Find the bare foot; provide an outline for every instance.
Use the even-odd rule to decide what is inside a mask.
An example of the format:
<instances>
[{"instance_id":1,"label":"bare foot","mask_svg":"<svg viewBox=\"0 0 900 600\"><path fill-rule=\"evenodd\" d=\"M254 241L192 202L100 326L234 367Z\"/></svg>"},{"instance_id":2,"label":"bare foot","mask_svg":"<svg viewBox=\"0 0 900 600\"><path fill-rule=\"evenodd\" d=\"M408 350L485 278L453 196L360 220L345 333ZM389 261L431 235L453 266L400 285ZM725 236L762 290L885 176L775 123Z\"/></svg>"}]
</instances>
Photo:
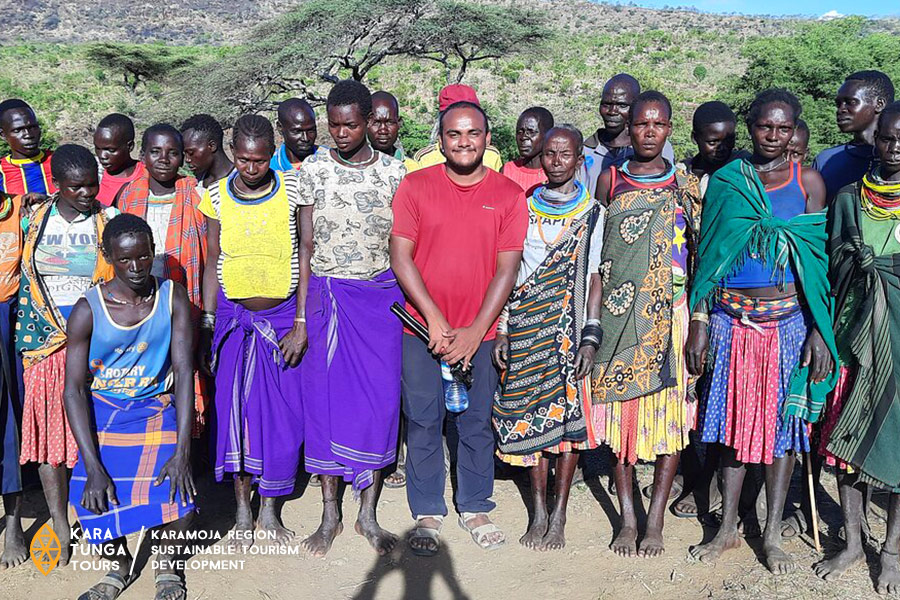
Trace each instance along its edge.
<instances>
[{"instance_id":1,"label":"bare foot","mask_svg":"<svg viewBox=\"0 0 900 600\"><path fill-rule=\"evenodd\" d=\"M372 546L381 557L390 554L394 548L398 540L397 536L381 527L374 519L358 519L354 527L356 532L367 539Z\"/></svg>"},{"instance_id":2,"label":"bare foot","mask_svg":"<svg viewBox=\"0 0 900 600\"><path fill-rule=\"evenodd\" d=\"M707 563L713 563L726 551L740 547L741 543L741 539L739 533L734 529L727 532L723 529L720 529L716 536L708 543L692 547L689 552L692 558Z\"/></svg>"},{"instance_id":3,"label":"bare foot","mask_svg":"<svg viewBox=\"0 0 900 600\"><path fill-rule=\"evenodd\" d=\"M861 547L855 548L846 548L830 559L821 561L814 565L814 569L817 576L827 581L833 581L838 579L851 567L858 562L864 559L865 555Z\"/></svg>"},{"instance_id":4,"label":"bare foot","mask_svg":"<svg viewBox=\"0 0 900 600\"><path fill-rule=\"evenodd\" d=\"M609 548L617 555L623 557L632 557L636 555L636 550L637 531L636 527L628 526L623 526L618 535L613 541Z\"/></svg>"},{"instance_id":5,"label":"bare foot","mask_svg":"<svg viewBox=\"0 0 900 600\"><path fill-rule=\"evenodd\" d=\"M8 517L4 536L5 543L3 552L0 556L0 568L4 569L16 567L27 560L29 553L24 534L21 527L21 520Z\"/></svg>"},{"instance_id":6,"label":"bare foot","mask_svg":"<svg viewBox=\"0 0 900 600\"><path fill-rule=\"evenodd\" d=\"M260 509L259 522L259 527L268 532L274 538L269 538L272 544L280 546L286 545L295 538L295 533L284 526L281 522L276 513L274 502L267 504L264 502Z\"/></svg>"},{"instance_id":7,"label":"bare foot","mask_svg":"<svg viewBox=\"0 0 900 600\"><path fill-rule=\"evenodd\" d=\"M663 555L665 551L663 537L661 531L651 530L649 528L641 542L637 555L644 558L655 558Z\"/></svg>"},{"instance_id":8,"label":"bare foot","mask_svg":"<svg viewBox=\"0 0 900 600\"><path fill-rule=\"evenodd\" d=\"M549 551L560 550L565 547L566 543L565 534L565 518L561 519L553 519L550 524L540 544L539 550L544 551Z\"/></svg>"},{"instance_id":9,"label":"bare foot","mask_svg":"<svg viewBox=\"0 0 900 600\"><path fill-rule=\"evenodd\" d=\"M71 533L70 526L67 519L53 519L53 529L59 539L60 545L60 555L58 567L64 567L69 563L71 546Z\"/></svg>"},{"instance_id":10,"label":"bare foot","mask_svg":"<svg viewBox=\"0 0 900 600\"><path fill-rule=\"evenodd\" d=\"M898 563L898 555L889 553L882 551L880 554L880 572L877 579L876 590L879 594L893 593L900 592L900 563Z\"/></svg>"},{"instance_id":11,"label":"bare foot","mask_svg":"<svg viewBox=\"0 0 900 600\"><path fill-rule=\"evenodd\" d=\"M334 540L343 530L343 526L340 521L324 520L316 531L302 542L302 545L307 552L313 556L319 558L323 558L331 548Z\"/></svg>"},{"instance_id":12,"label":"bare foot","mask_svg":"<svg viewBox=\"0 0 900 600\"><path fill-rule=\"evenodd\" d=\"M519 540L520 544L530 549L537 550L541 544L544 537L548 530L548 514L544 511L535 514L535 518L525 534Z\"/></svg>"},{"instance_id":13,"label":"bare foot","mask_svg":"<svg viewBox=\"0 0 900 600\"><path fill-rule=\"evenodd\" d=\"M239 552L247 552L254 542L254 523L250 507L243 508L239 506L236 515L236 522L234 528L229 532L227 544L229 548Z\"/></svg>"},{"instance_id":14,"label":"bare foot","mask_svg":"<svg viewBox=\"0 0 900 600\"><path fill-rule=\"evenodd\" d=\"M766 564L771 573L776 575L780 575L792 573L796 568L796 564L790 555L784 552L778 544L764 543L763 550Z\"/></svg>"}]
</instances>

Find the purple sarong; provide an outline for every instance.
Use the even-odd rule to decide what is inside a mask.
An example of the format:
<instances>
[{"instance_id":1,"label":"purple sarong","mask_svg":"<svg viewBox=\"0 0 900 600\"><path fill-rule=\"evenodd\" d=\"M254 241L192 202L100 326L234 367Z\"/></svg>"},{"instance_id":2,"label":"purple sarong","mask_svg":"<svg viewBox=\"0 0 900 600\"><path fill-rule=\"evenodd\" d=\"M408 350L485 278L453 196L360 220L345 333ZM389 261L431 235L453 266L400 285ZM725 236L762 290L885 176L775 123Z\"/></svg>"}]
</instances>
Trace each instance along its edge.
<instances>
[{"instance_id":1,"label":"purple sarong","mask_svg":"<svg viewBox=\"0 0 900 600\"><path fill-rule=\"evenodd\" d=\"M292 329L296 312L296 300L293 295L277 306L268 310L252 311L229 299L219 291L213 347L216 393L214 406L216 439L215 475L218 481L222 480L225 472L252 474L261 496L273 497L290 494L294 487L303 437L303 414L300 396L300 367L290 368L286 365L277 341Z\"/></svg>"},{"instance_id":2,"label":"purple sarong","mask_svg":"<svg viewBox=\"0 0 900 600\"><path fill-rule=\"evenodd\" d=\"M399 419L402 331L400 321L390 311L391 303L402 302L403 297L392 271L388 270L369 281L310 276L306 309L309 349L303 360L303 396L305 421L305 463L307 472L344 477L357 493L373 483L373 472L395 461Z\"/></svg>"}]
</instances>

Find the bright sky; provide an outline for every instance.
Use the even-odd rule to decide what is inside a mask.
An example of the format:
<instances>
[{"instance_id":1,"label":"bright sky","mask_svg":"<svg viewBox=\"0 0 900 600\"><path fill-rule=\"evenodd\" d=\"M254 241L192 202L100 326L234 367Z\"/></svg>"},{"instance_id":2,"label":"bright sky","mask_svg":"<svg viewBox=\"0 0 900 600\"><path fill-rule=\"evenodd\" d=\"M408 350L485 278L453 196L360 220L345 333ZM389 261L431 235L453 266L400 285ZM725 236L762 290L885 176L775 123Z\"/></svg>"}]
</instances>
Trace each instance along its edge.
<instances>
[{"instance_id":1,"label":"bright sky","mask_svg":"<svg viewBox=\"0 0 900 600\"><path fill-rule=\"evenodd\" d=\"M900 16L900 3L895 0L856 0L852 3L840 2L833 0L672 0L634 0L635 4L645 7L660 8L667 6L694 7L704 12L709 12L780 15L800 15L817 16L834 11L841 13L868 16Z\"/></svg>"}]
</instances>

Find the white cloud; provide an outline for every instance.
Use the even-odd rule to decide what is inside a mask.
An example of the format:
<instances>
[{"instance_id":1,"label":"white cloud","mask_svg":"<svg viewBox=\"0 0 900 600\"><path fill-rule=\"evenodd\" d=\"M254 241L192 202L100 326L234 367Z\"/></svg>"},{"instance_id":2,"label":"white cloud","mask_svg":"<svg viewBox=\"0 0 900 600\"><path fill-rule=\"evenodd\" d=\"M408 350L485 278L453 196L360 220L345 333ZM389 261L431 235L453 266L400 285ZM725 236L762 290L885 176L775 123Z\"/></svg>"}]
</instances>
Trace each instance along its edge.
<instances>
[{"instance_id":1,"label":"white cloud","mask_svg":"<svg viewBox=\"0 0 900 600\"><path fill-rule=\"evenodd\" d=\"M826 20L824 21L842 18L846 16L841 13L835 10L831 10L819 16L819 20Z\"/></svg>"}]
</instances>

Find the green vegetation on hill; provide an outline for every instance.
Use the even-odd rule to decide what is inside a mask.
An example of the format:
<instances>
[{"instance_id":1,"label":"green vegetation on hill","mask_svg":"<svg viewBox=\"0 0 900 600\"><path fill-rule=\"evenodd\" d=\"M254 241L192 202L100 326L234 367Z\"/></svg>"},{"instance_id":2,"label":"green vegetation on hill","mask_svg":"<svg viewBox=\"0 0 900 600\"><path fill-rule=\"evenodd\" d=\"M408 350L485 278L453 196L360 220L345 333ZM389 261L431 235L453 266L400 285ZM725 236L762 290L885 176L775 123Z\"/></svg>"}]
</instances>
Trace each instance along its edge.
<instances>
[{"instance_id":1,"label":"green vegetation on hill","mask_svg":"<svg viewBox=\"0 0 900 600\"><path fill-rule=\"evenodd\" d=\"M508 159L516 152L512 131L519 111L536 104L548 107L560 122L571 122L589 135L599 124L597 109L603 82L620 70L634 74L646 88L666 92L675 107L673 144L679 157L691 153L690 118L697 104L718 97L744 109L755 91L779 85L799 94L812 132L812 152L844 140L834 124L832 97L844 77L856 69L879 68L900 81L900 38L890 33L879 33L871 21L855 18L826 22L762 21L756 26L726 16L742 28L714 27L708 14L686 21L684 13L573 3L577 18L564 18L565 2L522 2L511 12L509 5L457 0L312 0L260 27L250 43L224 46L102 43L19 43L0 47L0 96L21 96L33 104L47 128L48 141L89 142L92 126L106 113L118 110L134 117L140 129L163 117L176 123L193 112L210 112L228 124L244 110L260 110L269 114L279 99L300 94L320 103L334 79L355 76L374 89L389 89L399 98L404 122L400 136L411 153L429 141L439 88L458 79L475 87L494 124L494 140ZM452 32L445 32L446 18L466 7L468 17ZM606 32L601 28L609 14L623 14L622 26ZM320 139L327 140L327 132L321 122Z\"/></svg>"}]
</instances>

